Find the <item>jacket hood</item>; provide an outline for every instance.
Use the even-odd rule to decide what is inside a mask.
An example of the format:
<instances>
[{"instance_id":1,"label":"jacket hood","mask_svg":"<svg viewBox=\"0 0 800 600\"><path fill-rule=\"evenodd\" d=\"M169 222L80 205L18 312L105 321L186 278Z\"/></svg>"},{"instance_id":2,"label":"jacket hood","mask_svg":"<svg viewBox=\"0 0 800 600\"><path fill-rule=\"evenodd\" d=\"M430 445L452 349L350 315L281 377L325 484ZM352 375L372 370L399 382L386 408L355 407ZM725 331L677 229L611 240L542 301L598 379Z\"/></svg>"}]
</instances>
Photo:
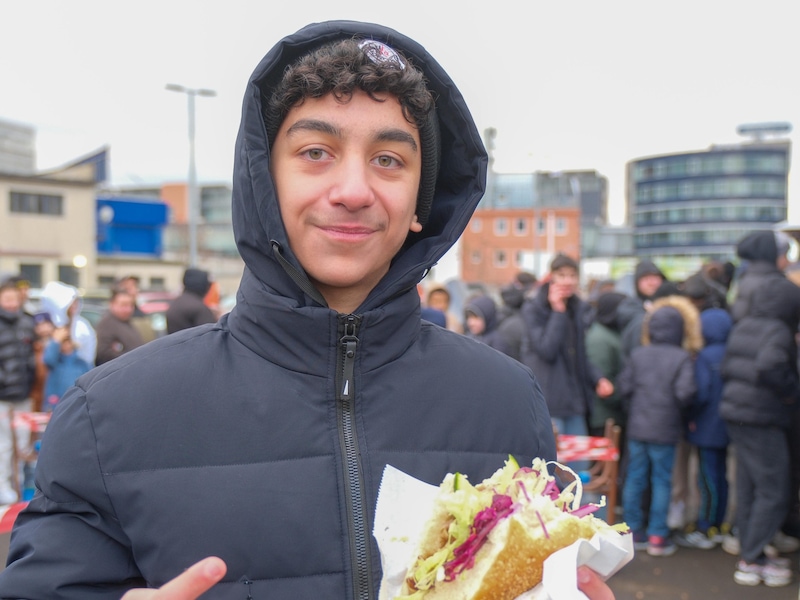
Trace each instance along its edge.
<instances>
[{"instance_id":1,"label":"jacket hood","mask_svg":"<svg viewBox=\"0 0 800 600\"><path fill-rule=\"evenodd\" d=\"M195 268L189 268L185 270L183 278L183 284L185 289L201 297L205 296L210 288L211 282L207 271Z\"/></svg>"},{"instance_id":2,"label":"jacket hood","mask_svg":"<svg viewBox=\"0 0 800 600\"><path fill-rule=\"evenodd\" d=\"M643 324L643 330L646 329L651 344L666 344L676 346L682 346L684 335L684 322L680 311L672 306L663 306L656 309L648 315Z\"/></svg>"},{"instance_id":3,"label":"jacket hood","mask_svg":"<svg viewBox=\"0 0 800 600\"><path fill-rule=\"evenodd\" d=\"M700 312L700 318L703 337L706 345L715 344L724 344L727 340L729 333L733 326L733 321L728 311L718 308L712 308Z\"/></svg>"},{"instance_id":4,"label":"jacket hood","mask_svg":"<svg viewBox=\"0 0 800 600\"><path fill-rule=\"evenodd\" d=\"M41 305L41 310L49 313L53 324L57 327L62 327L67 325L70 320L67 312L71 304L76 300L80 300L79 290L75 287L61 282L48 282L42 290L40 301Z\"/></svg>"},{"instance_id":5,"label":"jacket hood","mask_svg":"<svg viewBox=\"0 0 800 600\"><path fill-rule=\"evenodd\" d=\"M318 46L340 39L358 37L382 41L401 53L424 73L436 101L442 152L430 215L420 234L410 234L406 243L395 258L388 273L370 294L358 312L373 308L402 292L414 287L456 241L465 228L485 189L487 157L480 137L462 96L449 76L421 45L394 30L380 25L350 21L331 21L309 25L278 42L259 63L249 80L245 91L241 123L236 143L233 180L233 226L237 246L248 270L265 286L296 301L300 306L325 305L322 297L312 286L288 244L287 236L281 219L274 183L269 168L270 150L263 112L265 102L287 65Z\"/></svg>"},{"instance_id":6,"label":"jacket hood","mask_svg":"<svg viewBox=\"0 0 800 600\"><path fill-rule=\"evenodd\" d=\"M737 255L742 259L752 261L760 261L772 263L776 263L778 256L778 248L775 235L771 230L763 230L749 234L737 244Z\"/></svg>"},{"instance_id":7,"label":"jacket hood","mask_svg":"<svg viewBox=\"0 0 800 600\"><path fill-rule=\"evenodd\" d=\"M464 308L465 313L471 313L483 318L485 322L485 334L492 331L498 326L497 309L495 302L488 296L477 296L469 301Z\"/></svg>"},{"instance_id":8,"label":"jacket hood","mask_svg":"<svg viewBox=\"0 0 800 600\"><path fill-rule=\"evenodd\" d=\"M685 350L693 355L700 351L704 345L700 321L699 311L687 297L674 295L661 298L653 302L652 316L659 308L669 307L677 311L682 318L683 324L683 332L679 343ZM652 318L645 319L642 326L642 339L644 344L655 342L665 343L664 339L653 339L653 332Z\"/></svg>"}]
</instances>

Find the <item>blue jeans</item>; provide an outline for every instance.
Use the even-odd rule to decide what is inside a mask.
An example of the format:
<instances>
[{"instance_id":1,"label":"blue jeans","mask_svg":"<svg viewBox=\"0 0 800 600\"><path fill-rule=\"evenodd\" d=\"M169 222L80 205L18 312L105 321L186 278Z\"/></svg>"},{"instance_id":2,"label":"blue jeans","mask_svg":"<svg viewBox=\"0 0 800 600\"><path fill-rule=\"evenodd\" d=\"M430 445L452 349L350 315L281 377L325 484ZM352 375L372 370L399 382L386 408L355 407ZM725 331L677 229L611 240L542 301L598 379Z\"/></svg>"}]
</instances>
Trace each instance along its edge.
<instances>
[{"instance_id":1,"label":"blue jeans","mask_svg":"<svg viewBox=\"0 0 800 600\"><path fill-rule=\"evenodd\" d=\"M646 532L648 536L667 536L670 532L667 522L671 491L671 482L676 446L671 444L656 444L629 439L627 448L629 459L627 473L623 489L623 518L633 532ZM645 493L649 483L651 490L651 497L649 515L649 521L646 525L642 506Z\"/></svg>"},{"instance_id":2,"label":"blue jeans","mask_svg":"<svg viewBox=\"0 0 800 600\"><path fill-rule=\"evenodd\" d=\"M551 421L553 425L557 430L559 434L572 435L579 435L584 436L588 435L588 426L585 416L581 415L574 415L567 417L551 417ZM587 470L590 465L589 461L582 460L566 463L566 465L578 473Z\"/></svg>"}]
</instances>

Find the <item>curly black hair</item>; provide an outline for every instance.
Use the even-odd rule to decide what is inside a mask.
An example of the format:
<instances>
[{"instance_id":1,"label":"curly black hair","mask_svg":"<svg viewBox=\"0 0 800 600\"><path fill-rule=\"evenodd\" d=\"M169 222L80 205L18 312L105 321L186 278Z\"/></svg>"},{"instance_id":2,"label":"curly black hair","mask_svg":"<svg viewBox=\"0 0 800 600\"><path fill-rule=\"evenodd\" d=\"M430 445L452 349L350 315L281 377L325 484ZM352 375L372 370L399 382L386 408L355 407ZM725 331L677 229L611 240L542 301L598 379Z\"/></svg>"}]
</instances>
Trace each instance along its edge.
<instances>
[{"instance_id":1,"label":"curly black hair","mask_svg":"<svg viewBox=\"0 0 800 600\"><path fill-rule=\"evenodd\" d=\"M433 111L434 99L426 84L424 75L405 58L397 55L375 60L368 46L364 50L357 39L347 39L327 44L303 56L295 63L287 67L282 78L269 96L265 106L265 120L271 145L283 120L291 109L307 98L320 98L330 93L340 102L347 102L356 90L361 90L377 101L382 101L381 94L388 93L397 97L407 120L421 130Z\"/></svg>"}]
</instances>

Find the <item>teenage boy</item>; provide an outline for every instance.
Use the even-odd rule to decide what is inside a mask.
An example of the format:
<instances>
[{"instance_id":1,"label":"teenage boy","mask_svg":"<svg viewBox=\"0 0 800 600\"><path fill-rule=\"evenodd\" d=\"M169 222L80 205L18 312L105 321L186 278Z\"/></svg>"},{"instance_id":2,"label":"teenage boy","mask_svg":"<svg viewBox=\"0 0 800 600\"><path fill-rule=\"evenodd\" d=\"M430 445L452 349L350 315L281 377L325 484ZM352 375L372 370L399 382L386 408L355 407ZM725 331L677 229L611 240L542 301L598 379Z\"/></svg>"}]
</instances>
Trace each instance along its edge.
<instances>
[{"instance_id":1,"label":"teenage boy","mask_svg":"<svg viewBox=\"0 0 800 600\"><path fill-rule=\"evenodd\" d=\"M59 405L47 431L37 471L39 492L18 520L7 569L0 575L0 597L115 598L137 586L164 589L129 591L125 599L166 598L203 598L376 598L381 572L379 553L371 532L378 486L387 463L430 483L438 483L448 471L461 471L476 481L492 473L510 453L526 464L535 456L554 457L554 442L547 410L535 379L521 365L485 346L421 320L417 283L461 234L484 191L486 154L464 101L444 70L416 42L382 26L350 22L313 24L280 42L261 62L248 84L236 150L233 202L235 236L246 266L234 310L218 322L165 336L85 375ZM581 572L592 598L608 598L611 591L589 572Z\"/></svg>"}]
</instances>

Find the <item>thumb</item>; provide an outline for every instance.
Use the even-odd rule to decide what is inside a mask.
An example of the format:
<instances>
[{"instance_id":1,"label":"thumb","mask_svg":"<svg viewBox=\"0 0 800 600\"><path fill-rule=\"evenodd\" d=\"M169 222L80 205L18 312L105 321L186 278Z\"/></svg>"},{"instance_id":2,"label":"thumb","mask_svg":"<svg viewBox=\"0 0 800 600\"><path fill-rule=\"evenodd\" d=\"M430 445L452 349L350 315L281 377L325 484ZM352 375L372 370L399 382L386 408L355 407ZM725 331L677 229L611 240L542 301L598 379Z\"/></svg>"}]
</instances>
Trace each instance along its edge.
<instances>
[{"instance_id":1,"label":"thumb","mask_svg":"<svg viewBox=\"0 0 800 600\"><path fill-rule=\"evenodd\" d=\"M583 566L578 568L578 587L586 596L590 600L614 600L614 595L612 591L600 578L596 573L587 567Z\"/></svg>"}]
</instances>

